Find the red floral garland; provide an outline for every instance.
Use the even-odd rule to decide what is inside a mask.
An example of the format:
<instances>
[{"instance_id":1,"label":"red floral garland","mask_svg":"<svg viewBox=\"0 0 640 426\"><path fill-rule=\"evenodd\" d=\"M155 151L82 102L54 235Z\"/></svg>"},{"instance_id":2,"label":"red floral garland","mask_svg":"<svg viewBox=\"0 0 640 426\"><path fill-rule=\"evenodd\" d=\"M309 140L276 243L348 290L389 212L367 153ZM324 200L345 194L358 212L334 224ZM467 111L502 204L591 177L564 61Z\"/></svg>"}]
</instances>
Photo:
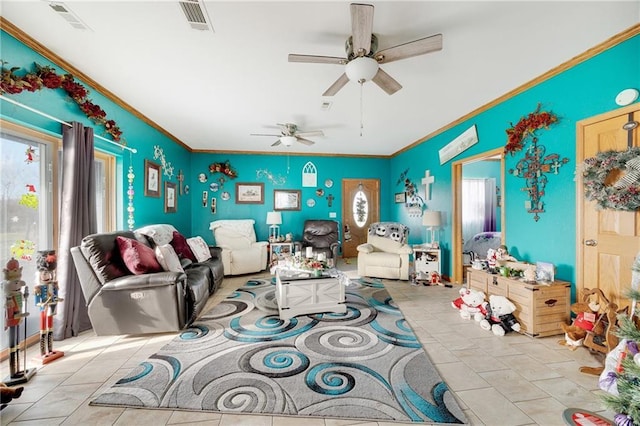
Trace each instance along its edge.
<instances>
[{"instance_id":1,"label":"red floral garland","mask_svg":"<svg viewBox=\"0 0 640 426\"><path fill-rule=\"evenodd\" d=\"M0 78L0 94L18 94L24 91L34 92L43 88L54 89L62 88L78 105L81 111L93 122L104 126L107 133L111 135L116 142L121 140L122 132L114 120L107 120L105 111L99 106L93 103L88 97L89 91L81 84L74 80L74 77L70 74L59 75L52 67L35 64L36 70L34 73L28 73L22 77L15 74L19 67L13 67L9 69L4 67L5 62L2 62Z\"/></svg>"},{"instance_id":2,"label":"red floral garland","mask_svg":"<svg viewBox=\"0 0 640 426\"><path fill-rule=\"evenodd\" d=\"M213 163L209 165L209 172L212 174L218 172L223 174L233 179L237 177L237 172L233 169L228 160L220 163Z\"/></svg>"},{"instance_id":3,"label":"red floral garland","mask_svg":"<svg viewBox=\"0 0 640 426\"><path fill-rule=\"evenodd\" d=\"M548 129L550 125L557 122L558 118L554 113L545 111L540 111L541 105L539 104L535 111L520 119L520 120L515 126L511 123L511 127L506 130L507 136L507 143L504 152L513 154L518 151L522 150L524 143L524 139L529 136L534 134L535 131L541 129Z\"/></svg>"}]
</instances>

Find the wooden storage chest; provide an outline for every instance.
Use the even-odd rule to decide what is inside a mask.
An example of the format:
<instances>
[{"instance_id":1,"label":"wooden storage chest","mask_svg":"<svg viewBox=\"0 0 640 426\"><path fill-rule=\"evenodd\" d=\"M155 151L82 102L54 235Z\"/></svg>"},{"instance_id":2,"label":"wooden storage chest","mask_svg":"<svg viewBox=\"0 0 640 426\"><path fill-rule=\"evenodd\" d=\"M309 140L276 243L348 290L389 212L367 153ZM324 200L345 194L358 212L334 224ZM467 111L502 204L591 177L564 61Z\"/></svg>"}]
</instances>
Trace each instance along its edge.
<instances>
[{"instance_id":1,"label":"wooden storage chest","mask_svg":"<svg viewBox=\"0 0 640 426\"><path fill-rule=\"evenodd\" d=\"M562 323L569 324L570 312L570 294L571 286L569 282L559 280L549 283L526 283L518 279L505 277L488 273L482 270L476 270L469 268L467 287L485 292L488 301L490 295L501 295L512 301L517 306L514 314L520 323L522 333L532 337L540 337L556 335L565 333L561 327Z\"/></svg>"}]
</instances>

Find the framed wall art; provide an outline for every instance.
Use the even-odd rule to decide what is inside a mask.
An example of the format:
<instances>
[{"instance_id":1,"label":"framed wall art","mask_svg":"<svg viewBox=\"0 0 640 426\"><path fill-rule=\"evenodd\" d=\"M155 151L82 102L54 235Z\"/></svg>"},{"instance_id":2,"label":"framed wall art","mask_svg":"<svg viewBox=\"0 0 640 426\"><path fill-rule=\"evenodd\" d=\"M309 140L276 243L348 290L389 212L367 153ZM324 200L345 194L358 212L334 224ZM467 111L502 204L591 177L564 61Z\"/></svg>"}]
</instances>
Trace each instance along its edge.
<instances>
[{"instance_id":1,"label":"framed wall art","mask_svg":"<svg viewBox=\"0 0 640 426\"><path fill-rule=\"evenodd\" d=\"M264 183L236 183L236 204L264 204Z\"/></svg>"},{"instance_id":2,"label":"framed wall art","mask_svg":"<svg viewBox=\"0 0 640 426\"><path fill-rule=\"evenodd\" d=\"M164 203L164 213L177 213L177 185L172 182L166 181L164 187L165 196Z\"/></svg>"},{"instance_id":3,"label":"framed wall art","mask_svg":"<svg viewBox=\"0 0 640 426\"><path fill-rule=\"evenodd\" d=\"M395 193L395 203L405 203L406 201L406 194L405 192L401 192L399 193Z\"/></svg>"},{"instance_id":4,"label":"framed wall art","mask_svg":"<svg viewBox=\"0 0 640 426\"><path fill-rule=\"evenodd\" d=\"M301 190L274 190L274 210L278 211L285 210L301 210Z\"/></svg>"},{"instance_id":5,"label":"framed wall art","mask_svg":"<svg viewBox=\"0 0 640 426\"><path fill-rule=\"evenodd\" d=\"M145 160L145 180L144 195L151 197L161 197L161 174L160 165L149 160Z\"/></svg>"}]
</instances>

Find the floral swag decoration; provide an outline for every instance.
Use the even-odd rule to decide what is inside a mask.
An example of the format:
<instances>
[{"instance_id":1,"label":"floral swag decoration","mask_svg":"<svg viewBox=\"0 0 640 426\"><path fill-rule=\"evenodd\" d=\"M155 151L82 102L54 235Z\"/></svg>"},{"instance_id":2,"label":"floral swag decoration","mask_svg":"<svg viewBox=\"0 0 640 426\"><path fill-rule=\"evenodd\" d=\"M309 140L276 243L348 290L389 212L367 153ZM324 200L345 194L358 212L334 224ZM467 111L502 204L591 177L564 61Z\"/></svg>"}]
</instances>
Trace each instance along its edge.
<instances>
[{"instance_id":1,"label":"floral swag decoration","mask_svg":"<svg viewBox=\"0 0 640 426\"><path fill-rule=\"evenodd\" d=\"M59 75L51 66L41 66L34 62L36 71L20 76L16 75L16 71L20 69L19 67L5 68L6 62L0 61L2 65L0 69L0 94L18 94L24 91L33 92L44 89L42 88L55 89L62 88L79 107L82 112L94 123L104 126L106 132L112 136L113 140L117 142L121 140L122 132L114 120L106 118L106 112L88 98L89 91L81 84L77 82L71 74L65 74Z\"/></svg>"},{"instance_id":2,"label":"floral swag decoration","mask_svg":"<svg viewBox=\"0 0 640 426\"><path fill-rule=\"evenodd\" d=\"M559 120L554 113L545 111L540 111L541 107L539 103L535 111L520 119L515 126L511 123L511 127L506 130L507 136L507 143L504 152L513 155L517 152L523 149L525 139L529 136L533 136L536 131L540 129L548 129L550 125L555 123Z\"/></svg>"},{"instance_id":3,"label":"floral swag decoration","mask_svg":"<svg viewBox=\"0 0 640 426\"><path fill-rule=\"evenodd\" d=\"M220 163L213 163L209 165L209 172L212 174L217 173L221 173L227 176L232 179L236 178L238 175L236 171L232 168L228 160Z\"/></svg>"},{"instance_id":4,"label":"floral swag decoration","mask_svg":"<svg viewBox=\"0 0 640 426\"><path fill-rule=\"evenodd\" d=\"M598 208L605 209L632 211L637 210L640 206L640 147L632 147L625 151L606 151L597 153L596 156L585 159L582 168L584 193L587 200L596 201ZM608 182L612 173L617 171L625 172L623 176L612 184Z\"/></svg>"}]
</instances>

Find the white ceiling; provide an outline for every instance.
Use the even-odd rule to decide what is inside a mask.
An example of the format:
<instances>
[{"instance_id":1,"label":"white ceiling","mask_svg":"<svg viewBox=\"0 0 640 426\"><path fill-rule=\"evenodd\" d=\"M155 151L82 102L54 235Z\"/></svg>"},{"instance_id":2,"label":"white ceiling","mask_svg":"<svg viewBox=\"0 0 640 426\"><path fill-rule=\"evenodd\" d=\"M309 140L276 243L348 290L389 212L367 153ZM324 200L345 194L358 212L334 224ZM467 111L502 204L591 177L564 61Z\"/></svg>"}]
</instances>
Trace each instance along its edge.
<instances>
[{"instance_id":1,"label":"white ceiling","mask_svg":"<svg viewBox=\"0 0 640 426\"><path fill-rule=\"evenodd\" d=\"M351 81L333 98L321 95L343 72L343 65L289 63L286 56L291 53L345 57L344 42L351 33L349 1L248 2L244 1L205 1L205 5L215 32L191 30L177 1L65 1L65 5L90 27L90 31L75 30L43 0L1 0L2 16L136 109L194 150L215 150L390 155L637 23L640 19L640 1L507 2L409 1L367 2L375 6L373 29L379 40L379 50L439 33L443 34L443 50L380 66L404 87L391 97L370 81L362 87ZM269 126L285 122L294 122L303 130L324 130L325 136L311 138L317 143L309 147L296 143L291 148L270 146L277 138L253 136L249 133L279 133ZM330 110L321 109L323 101L331 101ZM360 137L361 94L363 129Z\"/></svg>"}]
</instances>

